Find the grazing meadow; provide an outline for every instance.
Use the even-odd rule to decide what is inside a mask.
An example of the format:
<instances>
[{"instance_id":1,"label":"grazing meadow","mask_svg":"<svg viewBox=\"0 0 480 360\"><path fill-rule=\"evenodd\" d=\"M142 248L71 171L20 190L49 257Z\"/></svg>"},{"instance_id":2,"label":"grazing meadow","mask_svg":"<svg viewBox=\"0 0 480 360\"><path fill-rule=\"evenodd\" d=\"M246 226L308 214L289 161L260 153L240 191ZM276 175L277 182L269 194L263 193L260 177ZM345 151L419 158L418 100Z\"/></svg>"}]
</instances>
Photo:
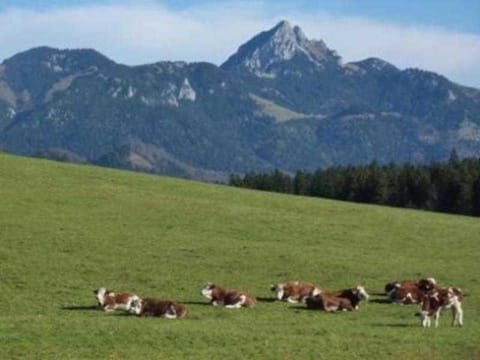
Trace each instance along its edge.
<instances>
[{"instance_id":1,"label":"grazing meadow","mask_svg":"<svg viewBox=\"0 0 480 360\"><path fill-rule=\"evenodd\" d=\"M158 358L163 359L246 359L250 358L273 359L365 359L480 359L480 221L474 218L261 192L170 178L0 154L0 358L5 359L90 359ZM422 329L414 315L419 307L387 304L381 294L386 281L415 278L433 275L439 284L460 286L467 295L464 301L464 328L451 328L451 313L442 313L439 328ZM287 280L312 281L328 291L363 284L371 296L370 302L361 302L359 311L333 314L307 310L300 304L273 302L270 284ZM119 312L105 313L97 309L93 290L101 286L134 292L141 296L156 296L185 303L189 310L188 318L181 320L136 317ZM260 303L253 309L231 310L210 306L199 290L207 281L249 292L257 296Z\"/></svg>"}]
</instances>

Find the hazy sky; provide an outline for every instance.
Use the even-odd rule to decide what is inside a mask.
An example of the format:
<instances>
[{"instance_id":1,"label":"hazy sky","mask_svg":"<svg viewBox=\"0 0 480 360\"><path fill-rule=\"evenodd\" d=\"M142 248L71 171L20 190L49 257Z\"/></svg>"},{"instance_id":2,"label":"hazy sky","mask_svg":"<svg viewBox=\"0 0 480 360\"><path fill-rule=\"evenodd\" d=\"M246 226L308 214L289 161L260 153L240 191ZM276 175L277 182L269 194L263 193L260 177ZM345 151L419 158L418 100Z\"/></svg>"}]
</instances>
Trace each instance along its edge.
<instances>
[{"instance_id":1,"label":"hazy sky","mask_svg":"<svg viewBox=\"0 0 480 360\"><path fill-rule=\"evenodd\" d=\"M220 64L244 42L260 31L273 27L278 21L285 19L301 27L308 37L324 40L330 48L336 49L346 62L373 56L382 58L401 68L415 67L438 72L459 83L480 88L480 0L449 1L445 0L399 1L390 0L272 1L225 1L161 0L113 1L70 0L38 1L34 0L0 0L0 61L18 52L37 46L45 45L62 48L94 48L118 62L129 64L139 64L165 60L207 61Z\"/></svg>"}]
</instances>

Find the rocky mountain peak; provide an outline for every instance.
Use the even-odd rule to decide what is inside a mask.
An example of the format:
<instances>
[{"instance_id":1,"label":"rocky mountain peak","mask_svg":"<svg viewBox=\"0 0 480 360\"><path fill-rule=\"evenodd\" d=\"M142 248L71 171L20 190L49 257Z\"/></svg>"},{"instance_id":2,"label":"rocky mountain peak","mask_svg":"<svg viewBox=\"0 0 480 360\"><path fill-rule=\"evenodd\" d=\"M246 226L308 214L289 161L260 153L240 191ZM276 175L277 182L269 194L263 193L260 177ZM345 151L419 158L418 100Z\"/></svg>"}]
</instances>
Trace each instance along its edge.
<instances>
[{"instance_id":1,"label":"rocky mountain peak","mask_svg":"<svg viewBox=\"0 0 480 360\"><path fill-rule=\"evenodd\" d=\"M339 57L336 53L328 48L322 40L312 40L308 39L300 27L296 26L292 27L288 21L283 20L271 29L263 32L254 37L240 47L237 52L228 59L222 66L225 70L240 69L246 69L258 75L268 73L273 65L291 60L296 57L303 57L316 66L322 66L327 62L331 62L338 63Z\"/></svg>"}]
</instances>

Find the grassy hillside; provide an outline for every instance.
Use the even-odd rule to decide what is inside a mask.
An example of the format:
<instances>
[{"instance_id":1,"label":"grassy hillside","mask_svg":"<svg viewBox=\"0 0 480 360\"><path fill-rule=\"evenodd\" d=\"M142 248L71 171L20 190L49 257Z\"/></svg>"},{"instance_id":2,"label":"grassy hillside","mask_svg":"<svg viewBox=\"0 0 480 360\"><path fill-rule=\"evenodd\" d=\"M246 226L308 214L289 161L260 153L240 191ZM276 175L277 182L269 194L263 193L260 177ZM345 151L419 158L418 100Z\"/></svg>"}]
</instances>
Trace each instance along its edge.
<instances>
[{"instance_id":1,"label":"grassy hillside","mask_svg":"<svg viewBox=\"0 0 480 360\"><path fill-rule=\"evenodd\" d=\"M206 358L268 358L283 359L316 358L398 358L405 359L480 358L480 315L479 284L480 223L478 219L265 193L125 172L0 155L0 292L2 296L0 319L0 351L2 358ZM252 310L229 310L207 306L198 291L207 280L245 290L263 298L270 297L269 284L288 279L298 279L315 282L327 289L338 289L361 283L372 293L380 292L388 280L434 276L439 282L462 287L470 295L464 300L465 327L450 328L450 313L443 314L439 329L421 329L415 316L416 306L397 306L372 302L362 304L359 312L335 314L307 311L298 306L264 301ZM107 314L90 307L95 304L92 290L103 285L118 290L131 290L146 296L159 296L185 302L190 310L189 319L177 321Z\"/></svg>"}]
</instances>

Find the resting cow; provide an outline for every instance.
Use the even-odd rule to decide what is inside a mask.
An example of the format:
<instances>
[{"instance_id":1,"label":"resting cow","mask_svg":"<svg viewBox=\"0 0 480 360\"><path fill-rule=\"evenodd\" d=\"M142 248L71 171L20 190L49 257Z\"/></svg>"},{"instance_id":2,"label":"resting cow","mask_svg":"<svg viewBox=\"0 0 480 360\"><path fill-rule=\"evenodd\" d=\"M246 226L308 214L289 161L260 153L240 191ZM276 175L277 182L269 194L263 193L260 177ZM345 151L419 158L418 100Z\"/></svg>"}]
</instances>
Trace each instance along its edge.
<instances>
[{"instance_id":1,"label":"resting cow","mask_svg":"<svg viewBox=\"0 0 480 360\"><path fill-rule=\"evenodd\" d=\"M109 312L116 310L122 310L127 311L129 308L132 301L139 298L137 295L128 292L118 293L117 294L112 291L108 290L104 287L102 287L94 291L95 296L100 307L102 307L104 311Z\"/></svg>"},{"instance_id":2,"label":"resting cow","mask_svg":"<svg viewBox=\"0 0 480 360\"><path fill-rule=\"evenodd\" d=\"M148 316L161 317L169 319L175 319L184 318L187 314L187 309L183 304L167 300L163 300L156 298L146 298L142 299L138 298L132 301L130 305L129 312L138 316Z\"/></svg>"},{"instance_id":3,"label":"resting cow","mask_svg":"<svg viewBox=\"0 0 480 360\"><path fill-rule=\"evenodd\" d=\"M201 294L211 301L211 304L215 306L222 305L227 308L231 308L252 307L256 304L256 299L244 292L231 289L224 289L212 283L208 283L201 289Z\"/></svg>"},{"instance_id":4,"label":"resting cow","mask_svg":"<svg viewBox=\"0 0 480 360\"><path fill-rule=\"evenodd\" d=\"M329 293L321 292L313 296L308 297L306 300L307 307L311 309L317 309L329 312L348 311L358 310L359 304L362 300L368 300L369 296L362 285L356 287Z\"/></svg>"},{"instance_id":5,"label":"resting cow","mask_svg":"<svg viewBox=\"0 0 480 360\"><path fill-rule=\"evenodd\" d=\"M386 290L389 285L393 286L389 292L388 292L387 296L393 303L404 304L416 304L421 302L424 295L437 287L435 279L431 278L427 278L425 279L421 279L417 281L406 281L408 280L387 284L386 286Z\"/></svg>"},{"instance_id":6,"label":"resting cow","mask_svg":"<svg viewBox=\"0 0 480 360\"><path fill-rule=\"evenodd\" d=\"M291 303L305 302L306 298L317 295L321 292L320 288L310 283L304 283L296 281L286 281L288 282L272 285L270 289L276 293L276 298L281 301L285 300Z\"/></svg>"}]
</instances>

